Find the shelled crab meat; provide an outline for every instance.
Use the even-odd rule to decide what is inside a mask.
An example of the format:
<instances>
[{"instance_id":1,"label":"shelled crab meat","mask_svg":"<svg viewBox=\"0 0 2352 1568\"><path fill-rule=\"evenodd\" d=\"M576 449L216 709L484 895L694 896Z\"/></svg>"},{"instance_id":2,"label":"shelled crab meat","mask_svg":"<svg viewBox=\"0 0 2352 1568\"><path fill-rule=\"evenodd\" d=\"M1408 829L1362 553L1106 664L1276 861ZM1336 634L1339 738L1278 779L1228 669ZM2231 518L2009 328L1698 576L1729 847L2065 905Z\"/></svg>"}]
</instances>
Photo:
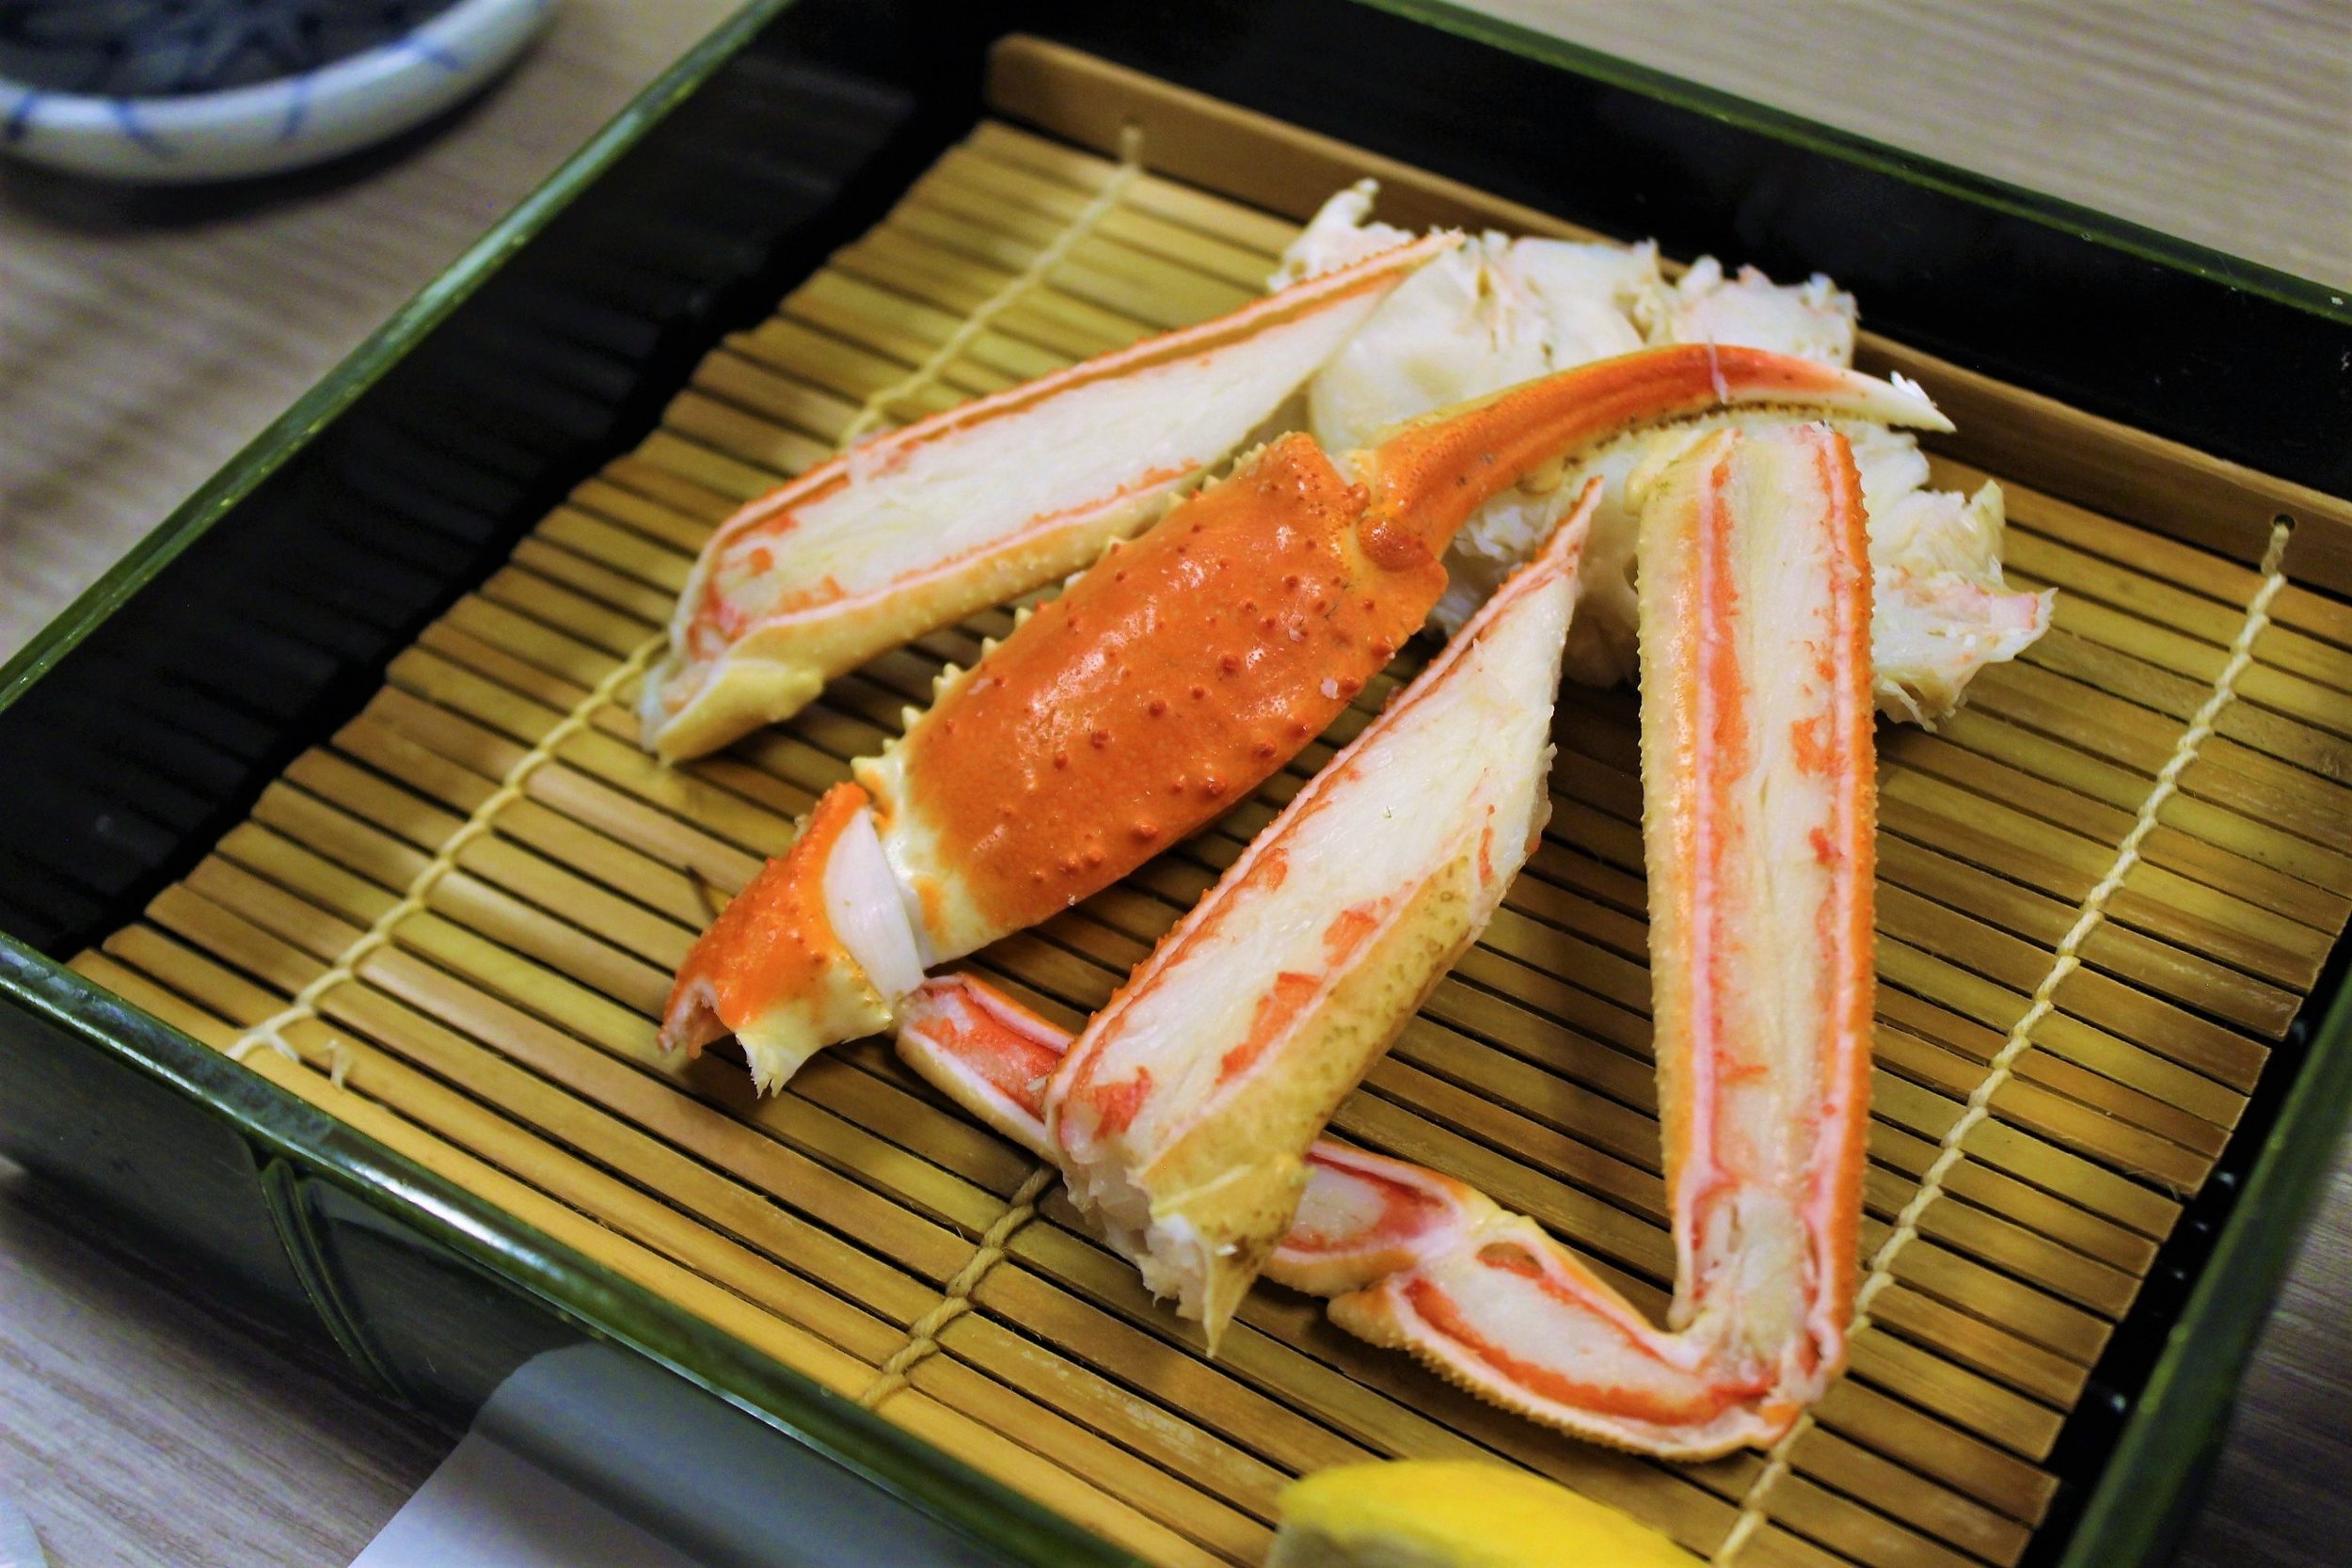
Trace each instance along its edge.
<instances>
[{"instance_id":1,"label":"shelled crab meat","mask_svg":"<svg viewBox=\"0 0 2352 1568\"><path fill-rule=\"evenodd\" d=\"M1847 367L1856 348L1856 301L1822 276L1782 287L1751 267L1732 274L1705 257L1670 283L1652 246L1486 234L1470 238L1401 284L1308 383L1303 422L1326 445L1346 446L1397 420L1579 363L1661 344L1740 345ZM2014 657L2048 628L2050 595L2010 589L2002 578L2003 497L1990 482L1969 496L1930 488L1930 467L1914 436L1870 419L1838 420L1853 449L1865 493L1876 590L1873 666L1881 711L1899 721L1931 723L1954 711L1978 670ZM1643 431L1597 451L1581 465L1544 470L1490 499L1459 531L1445 560L1453 580L1435 615L1447 628L1457 625L1544 536L1590 476L1606 482L1587 556L1587 595L1565 661L1574 679L1608 686L1630 674L1636 658L1636 514L1627 485L1653 439ZM1275 282L1290 287L1410 237L1370 217L1375 187L1368 181L1334 196L1288 250ZM1709 418L1753 429L1791 418L1776 411L1743 410Z\"/></svg>"},{"instance_id":2,"label":"shelled crab meat","mask_svg":"<svg viewBox=\"0 0 2352 1568\"><path fill-rule=\"evenodd\" d=\"M699 754L802 709L829 679L900 643L1060 578L1090 562L1108 540L1134 532L1240 444L1417 267L1459 241L1442 233L1389 246L1201 325L1171 332L923 420L850 450L740 509L707 543L675 612L670 654L642 688L643 731L649 746L670 760Z\"/></svg>"},{"instance_id":3,"label":"shelled crab meat","mask_svg":"<svg viewBox=\"0 0 2352 1568\"><path fill-rule=\"evenodd\" d=\"M1447 582L1438 559L1462 522L1490 498L1544 464L1569 462L1626 430L1736 404L1799 405L1847 416L1942 428L1946 423L1917 389L1767 352L1677 346L1578 367L1406 426L1375 447L1334 461L1306 435L1286 436L1242 460L1228 478L1180 503L1141 537L1118 546L966 670L943 676L933 706L818 811L839 833L808 836L761 872L689 953L664 1015L663 1040L691 1050L734 1033L763 1087L781 1084L813 1050L870 1029L913 981L905 952L924 970L1041 921L1095 893L1231 807L1319 735L1423 622ZM851 827L869 804L877 856ZM856 907L854 923L834 917L829 896Z\"/></svg>"},{"instance_id":4,"label":"shelled crab meat","mask_svg":"<svg viewBox=\"0 0 2352 1568\"><path fill-rule=\"evenodd\" d=\"M1642 509L1643 755L1661 1126L1678 1288L1662 1331L1541 1228L1450 1178L1328 1141L1294 1144L1295 1119L1272 1126L1256 1101L1208 1105L1243 1183L1273 1150L1296 1148L1302 1195L1261 1254L1267 1277L1331 1300L1332 1320L1371 1342L1406 1350L1444 1376L1510 1410L1589 1438L1683 1460L1775 1441L1842 1365L1852 1295L1867 1103L1874 802L1868 649L1870 590L1859 478L1844 437L1818 425L1708 434L1655 477ZM1184 964L1189 928L1216 922L1216 912L1188 919L1077 1042L966 974L929 980L898 1008L900 1053L937 1086L998 1130L1063 1166L1076 1191L1092 1180L1066 1104L1123 1019L1154 1006L1194 1026L1176 1049L1193 1073L1135 1085L1133 1123L1202 1103L1199 1079L1254 1040L1255 1013L1291 990L1330 994L1375 983L1409 1012L1392 956L1350 948L1312 975L1275 974L1229 945L1224 975ZM1239 863L1210 896L1248 897L1263 859ZM1404 1017L1378 1009L1360 1025L1384 1040Z\"/></svg>"},{"instance_id":5,"label":"shelled crab meat","mask_svg":"<svg viewBox=\"0 0 2352 1568\"><path fill-rule=\"evenodd\" d=\"M1073 1200L1140 1269L1154 1292L1202 1322L1213 1343L1287 1227L1303 1186L1303 1155L1343 1098L1490 919L1549 816L1549 716L1559 688L1559 661L1577 593L1577 566L1595 494L1356 740L1338 752L1248 847L1088 1026L1045 1089L1044 1112Z\"/></svg>"}]
</instances>

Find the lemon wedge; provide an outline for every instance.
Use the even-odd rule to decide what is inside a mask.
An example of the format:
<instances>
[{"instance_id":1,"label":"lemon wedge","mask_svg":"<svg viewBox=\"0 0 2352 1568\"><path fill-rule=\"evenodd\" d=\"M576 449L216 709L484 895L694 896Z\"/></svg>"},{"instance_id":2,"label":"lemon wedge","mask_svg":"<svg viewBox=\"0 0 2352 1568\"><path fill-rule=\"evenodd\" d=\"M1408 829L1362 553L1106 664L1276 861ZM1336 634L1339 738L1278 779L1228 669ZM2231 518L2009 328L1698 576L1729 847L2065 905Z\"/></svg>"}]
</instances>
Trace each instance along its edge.
<instances>
[{"instance_id":1,"label":"lemon wedge","mask_svg":"<svg viewBox=\"0 0 2352 1568\"><path fill-rule=\"evenodd\" d=\"M1403 1461L1343 1465L1321 1471L1288 1487L1280 1498L1282 1520L1266 1568L1698 1568L1699 1560L1656 1530L1613 1509L1528 1473L1476 1462Z\"/></svg>"}]
</instances>

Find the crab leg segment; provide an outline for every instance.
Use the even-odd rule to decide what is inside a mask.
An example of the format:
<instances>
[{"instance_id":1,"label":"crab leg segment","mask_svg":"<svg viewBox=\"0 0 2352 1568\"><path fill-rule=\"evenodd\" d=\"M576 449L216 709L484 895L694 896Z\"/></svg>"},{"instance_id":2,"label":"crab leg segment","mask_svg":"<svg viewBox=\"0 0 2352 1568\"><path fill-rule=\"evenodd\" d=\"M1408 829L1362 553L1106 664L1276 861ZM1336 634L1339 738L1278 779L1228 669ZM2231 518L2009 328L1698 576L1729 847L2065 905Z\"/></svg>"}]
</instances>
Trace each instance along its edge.
<instances>
[{"instance_id":1,"label":"crab leg segment","mask_svg":"<svg viewBox=\"0 0 2352 1568\"><path fill-rule=\"evenodd\" d=\"M1058 1151L1044 1125L1043 1098L1047 1080L1067 1052L1072 1037L974 975L953 973L928 977L898 1008L895 1023L898 1053L924 1077L994 1131L1043 1158L1058 1161Z\"/></svg>"},{"instance_id":2,"label":"crab leg segment","mask_svg":"<svg viewBox=\"0 0 2352 1568\"><path fill-rule=\"evenodd\" d=\"M1406 538L1438 555L1471 514L1532 471L1637 426L1741 405L1786 404L1891 424L1948 431L1951 425L1919 388L1899 376L1888 384L1833 366L1756 349L1699 344L1648 350L1534 379L1470 404L1437 412L1401 426L1357 466L1372 489L1365 528L1370 548L1406 549Z\"/></svg>"},{"instance_id":3,"label":"crab leg segment","mask_svg":"<svg viewBox=\"0 0 2352 1568\"><path fill-rule=\"evenodd\" d=\"M1645 501L1641 537L1645 848L1651 879L1654 1020L1661 1067L1661 1115L1678 1257L1677 1323L1729 1312L1745 1353L1776 1362L1780 1387L1816 1387L1839 1360L1851 1309L1868 1094L1876 795L1869 646L1870 584L1859 481L1846 439L1820 424L1709 436L1675 463Z\"/></svg>"},{"instance_id":4,"label":"crab leg segment","mask_svg":"<svg viewBox=\"0 0 2352 1568\"><path fill-rule=\"evenodd\" d=\"M1226 455L1366 320L1400 281L1459 238L1437 233L1295 286L1211 323L1162 336L932 417L846 452L737 512L707 544L676 610L669 658L644 686L644 735L661 756L697 755L803 707L831 678L898 644L1083 567L1109 539L1129 534Z\"/></svg>"},{"instance_id":5,"label":"crab leg segment","mask_svg":"<svg viewBox=\"0 0 2352 1568\"><path fill-rule=\"evenodd\" d=\"M1711 1457L1745 1442L1770 1442L1772 1430L1741 1400L1760 1390L1725 1384L1691 1340L1658 1330L1531 1219L1506 1212L1465 1183L1409 1164L1322 1138L1304 1154L1305 1184L1289 1229L1264 1261L1264 1278L1327 1299L1335 1323L1380 1345L1402 1349L1472 1391L1540 1421L1614 1444L1681 1458ZM1050 1160L1061 1157L1043 1122L1043 1085L1072 1037L970 974L930 978L898 1010L898 1053L931 1084L999 1132ZM1480 1353L1465 1354L1464 1340L1475 1338Z\"/></svg>"},{"instance_id":6,"label":"crab leg segment","mask_svg":"<svg viewBox=\"0 0 2352 1568\"><path fill-rule=\"evenodd\" d=\"M1279 1283L1318 1296L1341 1296L1461 1247L1493 1206L1470 1187L1431 1171L1321 1138L1304 1155L1307 1180L1291 1226L1268 1258L1263 1273ZM1045 1086L1073 1037L971 974L949 974L929 978L900 1004L896 1023L898 1054L932 1085L1004 1136L1057 1164L1062 1153L1045 1127Z\"/></svg>"},{"instance_id":7,"label":"crab leg segment","mask_svg":"<svg viewBox=\"0 0 2352 1568\"><path fill-rule=\"evenodd\" d=\"M1372 1342L1404 1349L1465 1387L1534 1419L1614 1445L1688 1460L1775 1441L1842 1365L1851 1307L1867 1103L1874 810L1868 582L1858 481L1845 439L1818 425L1706 436L1652 485L1642 517L1643 724L1656 1049L1678 1288L1666 1327L1656 1326L1537 1226L1445 1177L1322 1141L1304 1152L1305 1193L1264 1273L1332 1300L1333 1322ZM1058 1032L961 978L929 983L901 1010L901 1053L964 1104L987 1085L994 1123L1084 1177L1049 1109L1072 1066L1037 1089ZM1222 1113L1251 1150L1274 1147L1256 1113L1228 1105ZM1165 964L1183 927L1089 1035ZM1226 975L1190 977L1210 1013ZM1133 1118L1140 1123L1168 1091L1147 1085Z\"/></svg>"},{"instance_id":8,"label":"crab leg segment","mask_svg":"<svg viewBox=\"0 0 2352 1568\"><path fill-rule=\"evenodd\" d=\"M1578 512L1394 703L1302 789L1089 1023L1047 1086L1045 1115L1074 1200L1140 1268L1147 1284L1204 1323L1213 1343L1292 1217L1307 1176L1301 1159L1329 1116L1492 914L1547 816L1550 714L1595 487Z\"/></svg>"},{"instance_id":9,"label":"crab leg segment","mask_svg":"<svg viewBox=\"0 0 2352 1568\"><path fill-rule=\"evenodd\" d=\"M1436 556L1466 511L1540 463L1575 457L1634 424L1732 403L1797 401L1862 417L1938 424L1940 417L1916 391L1847 372L1750 351L1667 348L1578 367L1404 428L1388 443L1332 461L1306 436L1288 436L1243 460L1229 477L1183 501L1138 539L1119 546L966 670L944 676L934 703L884 754L853 765L889 871L876 901L905 912L923 966L969 953L1090 896L1232 806L1324 730L1422 625L1446 582ZM704 945L767 942L768 927L744 923L707 932L687 967L757 968L759 953L706 954ZM713 1016L724 1029L763 1031L777 1065L796 1058L778 1025L722 1002ZM674 1012L663 1038L685 1046L722 1031ZM849 1036L818 1032L798 1039L798 1056ZM791 1017L808 1027L848 1014L801 1007ZM815 839L788 850L787 861L831 852ZM789 990L741 987L733 995L775 1001ZM843 931L851 961L865 967L859 934Z\"/></svg>"}]
</instances>

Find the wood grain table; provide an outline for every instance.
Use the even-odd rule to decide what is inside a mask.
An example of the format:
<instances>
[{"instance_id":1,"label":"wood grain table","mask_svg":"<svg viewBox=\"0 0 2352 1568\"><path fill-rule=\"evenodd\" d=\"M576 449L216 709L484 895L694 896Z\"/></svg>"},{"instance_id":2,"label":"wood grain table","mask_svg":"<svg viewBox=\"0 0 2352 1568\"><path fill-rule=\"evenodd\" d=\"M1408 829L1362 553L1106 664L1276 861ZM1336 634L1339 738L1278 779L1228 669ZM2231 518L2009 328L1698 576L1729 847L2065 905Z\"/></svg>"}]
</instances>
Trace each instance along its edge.
<instances>
[{"instance_id":1,"label":"wood grain table","mask_svg":"<svg viewBox=\"0 0 2352 1568\"><path fill-rule=\"evenodd\" d=\"M569 0L552 32L497 90L447 122L335 170L216 193L125 193L0 169L0 657L11 651L730 8L725 0ZM2352 286L2352 13L2332 0L2238 0L2212 5L1708 0L1486 0L1512 20L2331 283ZM0 1489L28 1509L56 1564L346 1562L436 1465L454 1436L363 1392L316 1347L274 1341L233 1311L82 1235L38 1190L0 1168ZM2343 1161L2257 1356L2206 1515L2184 1560L2201 1568L2338 1563L2352 1534L2352 1164Z\"/></svg>"}]
</instances>

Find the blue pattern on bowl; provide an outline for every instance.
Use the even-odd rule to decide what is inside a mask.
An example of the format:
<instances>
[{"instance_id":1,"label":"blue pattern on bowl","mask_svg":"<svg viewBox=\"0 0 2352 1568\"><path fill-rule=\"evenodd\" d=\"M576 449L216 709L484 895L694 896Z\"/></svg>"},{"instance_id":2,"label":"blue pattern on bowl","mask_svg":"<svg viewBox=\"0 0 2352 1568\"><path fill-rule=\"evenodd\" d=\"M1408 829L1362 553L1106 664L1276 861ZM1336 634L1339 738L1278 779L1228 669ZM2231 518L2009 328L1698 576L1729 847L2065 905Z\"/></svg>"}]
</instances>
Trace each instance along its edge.
<instances>
[{"instance_id":1,"label":"blue pattern on bowl","mask_svg":"<svg viewBox=\"0 0 2352 1568\"><path fill-rule=\"evenodd\" d=\"M109 97L169 96L223 89L312 72L342 58L405 38L454 0L0 0L0 75L49 89Z\"/></svg>"},{"instance_id":2,"label":"blue pattern on bowl","mask_svg":"<svg viewBox=\"0 0 2352 1568\"><path fill-rule=\"evenodd\" d=\"M119 178L178 180L252 174L333 156L405 128L446 108L487 80L537 32L554 0L0 0L0 150L36 162Z\"/></svg>"}]
</instances>

